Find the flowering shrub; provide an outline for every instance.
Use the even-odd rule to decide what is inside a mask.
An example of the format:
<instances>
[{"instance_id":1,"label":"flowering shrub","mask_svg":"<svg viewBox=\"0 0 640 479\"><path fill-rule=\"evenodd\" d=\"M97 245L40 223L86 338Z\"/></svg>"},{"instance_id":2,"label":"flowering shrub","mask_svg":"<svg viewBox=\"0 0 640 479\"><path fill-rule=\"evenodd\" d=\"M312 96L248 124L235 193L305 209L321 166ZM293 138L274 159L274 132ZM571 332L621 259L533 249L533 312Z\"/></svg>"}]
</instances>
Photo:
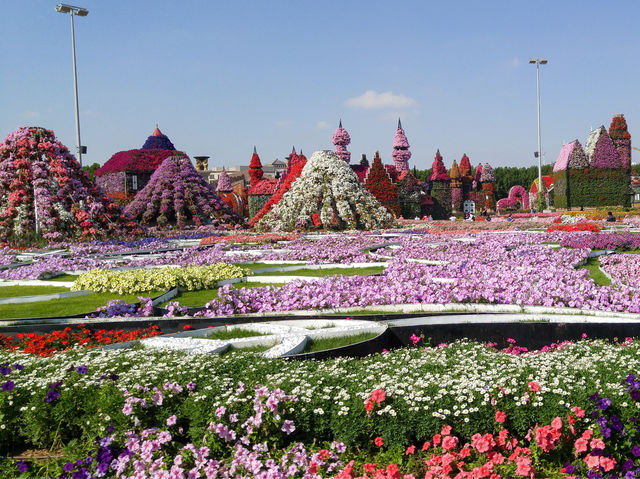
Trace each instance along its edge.
<instances>
[{"instance_id":1,"label":"flowering shrub","mask_svg":"<svg viewBox=\"0 0 640 479\"><path fill-rule=\"evenodd\" d=\"M597 234L583 234L567 235L561 238L560 242L561 246L573 248L606 249L614 249L619 251L624 250L631 250L640 249L640 235L629 233L599 233Z\"/></svg>"},{"instance_id":2,"label":"flowering shrub","mask_svg":"<svg viewBox=\"0 0 640 479\"><path fill-rule=\"evenodd\" d=\"M127 207L125 212L144 224L150 225L157 224L161 226L169 224L175 224L179 227L183 227L190 223L198 225L215 219L227 223L238 218L220 198L213 189L195 169L189 159L185 157L168 157L153 174L147 185L137 194L135 198Z\"/></svg>"},{"instance_id":3,"label":"flowering shrub","mask_svg":"<svg viewBox=\"0 0 640 479\"><path fill-rule=\"evenodd\" d=\"M87 289L98 292L110 292L120 294L133 294L141 292L164 290L179 287L188 290L210 289L217 286L217 281L245 276L250 272L240 267L224 263L217 263L212 265L202 266L193 266L180 268L170 267L147 269L137 269L121 271L96 269L81 274L72 286L72 290L80 290Z\"/></svg>"},{"instance_id":4,"label":"flowering shrub","mask_svg":"<svg viewBox=\"0 0 640 479\"><path fill-rule=\"evenodd\" d=\"M175 156L176 157L187 158L186 154L180 151L175 151L163 149L136 149L132 150L122 151L115 154L100 168L96 172L97 177L110 173L123 172L140 173L153 172L161 165L163 161L169 157Z\"/></svg>"},{"instance_id":5,"label":"flowering shrub","mask_svg":"<svg viewBox=\"0 0 640 479\"><path fill-rule=\"evenodd\" d=\"M480 182L483 183L495 183L496 179L493 170L493 168L487 163L483 166L480 178Z\"/></svg>"},{"instance_id":6,"label":"flowering shrub","mask_svg":"<svg viewBox=\"0 0 640 479\"><path fill-rule=\"evenodd\" d=\"M392 226L394 220L382 205L368 192L362 187L356 175L346 163L329 151L318 151L313 154L302 170L300 176L282 198L256 225L257 230L290 231L318 227L339 229L350 228L369 229Z\"/></svg>"},{"instance_id":7,"label":"flowering shrub","mask_svg":"<svg viewBox=\"0 0 640 479\"><path fill-rule=\"evenodd\" d=\"M38 226L44 237L60 235L92 238L110 233L125 224L119 208L104 197L102 192L90 181L73 155L55 137L53 131L34 127L21 127L10 133L0 145L0 189L3 193L0 203L0 237L25 236L36 232L36 207Z\"/></svg>"},{"instance_id":8,"label":"flowering shrub","mask_svg":"<svg viewBox=\"0 0 640 479\"><path fill-rule=\"evenodd\" d=\"M19 333L14 336L0 334L0 348L18 352L32 354L44 357L49 357L58 352L79 348L93 348L109 344L129 341L157 336L161 334L157 326L153 326L139 330L126 331L120 330L106 330L102 329L95 331L88 328L84 324L79 324L73 329L67 326L62 330L42 334L30 333Z\"/></svg>"},{"instance_id":9,"label":"flowering shrub","mask_svg":"<svg viewBox=\"0 0 640 479\"><path fill-rule=\"evenodd\" d=\"M216 192L229 192L233 190L233 186L232 186L230 178L224 169L220 174L216 188Z\"/></svg>"},{"instance_id":10,"label":"flowering shrub","mask_svg":"<svg viewBox=\"0 0 640 479\"><path fill-rule=\"evenodd\" d=\"M236 243L275 243L281 241L292 241L301 237L297 234L268 234L256 234L252 235L244 234L233 234L221 236L211 236L204 238L200 241L200 245L205 245L214 244L219 242Z\"/></svg>"}]
</instances>

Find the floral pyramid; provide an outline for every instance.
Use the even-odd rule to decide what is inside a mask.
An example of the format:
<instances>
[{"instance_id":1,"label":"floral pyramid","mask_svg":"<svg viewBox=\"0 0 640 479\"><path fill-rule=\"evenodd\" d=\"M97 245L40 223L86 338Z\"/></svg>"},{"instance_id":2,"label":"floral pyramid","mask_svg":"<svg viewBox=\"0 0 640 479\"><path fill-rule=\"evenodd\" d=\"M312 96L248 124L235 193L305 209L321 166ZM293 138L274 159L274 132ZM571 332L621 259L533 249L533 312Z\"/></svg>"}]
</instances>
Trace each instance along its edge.
<instances>
[{"instance_id":1,"label":"floral pyramid","mask_svg":"<svg viewBox=\"0 0 640 479\"><path fill-rule=\"evenodd\" d=\"M8 135L0 145L0 237L22 236L38 231L45 237L52 240L74 236L89 238L102 236L118 228L124 221L120 209L109 201L82 170L77 160L55 136L53 131L38 127L21 127Z\"/></svg>"},{"instance_id":2,"label":"floral pyramid","mask_svg":"<svg viewBox=\"0 0 640 479\"><path fill-rule=\"evenodd\" d=\"M216 193L214 189L193 166L189 158L179 157L170 157L165 159L151 177L147 184L127 207L125 212L146 225L159 225L176 224L179 228L190 224L198 225L212 221L221 221L226 223L237 219L235 215Z\"/></svg>"},{"instance_id":3,"label":"floral pyramid","mask_svg":"<svg viewBox=\"0 0 640 479\"><path fill-rule=\"evenodd\" d=\"M393 218L386 209L369 192L364 189L357 176L347 163L330 151L316 151L306 163L299 177L283 197L256 225L256 229L265 230L288 231L313 228L338 229L355 228L368 230L393 226L394 222Z\"/></svg>"},{"instance_id":4,"label":"floral pyramid","mask_svg":"<svg viewBox=\"0 0 640 479\"><path fill-rule=\"evenodd\" d=\"M395 216L400 216L401 212L398 197L398 188L392 181L387 171L382 162L379 152L376 152L373 162L367 173L365 180L365 188L384 206Z\"/></svg>"},{"instance_id":5,"label":"floral pyramid","mask_svg":"<svg viewBox=\"0 0 640 479\"><path fill-rule=\"evenodd\" d=\"M585 152L592 168L598 168L613 169L620 168L622 165L620 157L605 127L601 127L591 132L587 140L585 147Z\"/></svg>"},{"instance_id":6,"label":"floral pyramid","mask_svg":"<svg viewBox=\"0 0 640 479\"><path fill-rule=\"evenodd\" d=\"M405 132L399 119L396 133L394 139L392 157L394 161L394 165L397 172L400 173L409 169L408 165L408 161L411 157L411 153L409 149L410 146L407 139Z\"/></svg>"},{"instance_id":7,"label":"floral pyramid","mask_svg":"<svg viewBox=\"0 0 640 479\"><path fill-rule=\"evenodd\" d=\"M348 164L350 161L351 153L347 149L347 145L349 145L351 141L349 133L343 128L340 119L339 126L334 133L332 137L332 142L336 148L334 153Z\"/></svg>"}]
</instances>

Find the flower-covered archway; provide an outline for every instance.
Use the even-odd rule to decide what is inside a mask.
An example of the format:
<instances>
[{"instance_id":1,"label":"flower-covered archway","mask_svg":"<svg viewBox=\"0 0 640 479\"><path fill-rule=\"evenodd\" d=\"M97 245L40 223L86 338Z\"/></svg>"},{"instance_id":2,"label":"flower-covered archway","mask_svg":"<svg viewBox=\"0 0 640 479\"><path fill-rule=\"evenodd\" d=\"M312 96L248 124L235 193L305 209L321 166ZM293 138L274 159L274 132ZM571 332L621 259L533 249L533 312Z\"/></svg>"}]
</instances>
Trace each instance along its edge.
<instances>
[{"instance_id":1,"label":"flower-covered archway","mask_svg":"<svg viewBox=\"0 0 640 479\"><path fill-rule=\"evenodd\" d=\"M44 237L52 240L76 236L91 238L101 236L114 229L123 220L120 209L103 196L101 192L82 170L77 160L55 136L53 131L38 127L21 127L8 135L0 146L0 190L2 194L0 201L0 235L6 238L17 237L39 233Z\"/></svg>"},{"instance_id":2,"label":"flower-covered archway","mask_svg":"<svg viewBox=\"0 0 640 479\"><path fill-rule=\"evenodd\" d=\"M510 207L515 207L519 201L522 208L523 209L529 209L529 196L526 191L525 188L520 185L515 185L509 190L509 194L507 198L503 198L497 202L498 211Z\"/></svg>"}]
</instances>

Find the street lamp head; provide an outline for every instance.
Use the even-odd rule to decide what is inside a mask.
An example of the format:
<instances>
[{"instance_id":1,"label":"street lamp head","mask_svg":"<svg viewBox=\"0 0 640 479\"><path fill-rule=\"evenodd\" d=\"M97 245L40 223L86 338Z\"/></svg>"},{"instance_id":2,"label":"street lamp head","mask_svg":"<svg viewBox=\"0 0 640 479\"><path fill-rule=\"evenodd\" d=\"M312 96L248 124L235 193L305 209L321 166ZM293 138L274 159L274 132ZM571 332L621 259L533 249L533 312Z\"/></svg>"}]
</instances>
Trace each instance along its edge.
<instances>
[{"instance_id":1,"label":"street lamp head","mask_svg":"<svg viewBox=\"0 0 640 479\"><path fill-rule=\"evenodd\" d=\"M548 63L548 60L543 58L542 59L538 58L534 58L536 59L531 59L529 60L529 64L543 64L543 65Z\"/></svg>"},{"instance_id":2,"label":"street lamp head","mask_svg":"<svg viewBox=\"0 0 640 479\"><path fill-rule=\"evenodd\" d=\"M540 64L547 64L548 62L548 60L546 59L541 59L539 60Z\"/></svg>"},{"instance_id":3,"label":"street lamp head","mask_svg":"<svg viewBox=\"0 0 640 479\"><path fill-rule=\"evenodd\" d=\"M55 8L56 11L62 13L70 13L77 16L87 16L89 12L87 9L66 4L58 4Z\"/></svg>"},{"instance_id":4,"label":"street lamp head","mask_svg":"<svg viewBox=\"0 0 640 479\"><path fill-rule=\"evenodd\" d=\"M534 64L536 63L536 59L530 59L529 62L529 64Z\"/></svg>"}]
</instances>

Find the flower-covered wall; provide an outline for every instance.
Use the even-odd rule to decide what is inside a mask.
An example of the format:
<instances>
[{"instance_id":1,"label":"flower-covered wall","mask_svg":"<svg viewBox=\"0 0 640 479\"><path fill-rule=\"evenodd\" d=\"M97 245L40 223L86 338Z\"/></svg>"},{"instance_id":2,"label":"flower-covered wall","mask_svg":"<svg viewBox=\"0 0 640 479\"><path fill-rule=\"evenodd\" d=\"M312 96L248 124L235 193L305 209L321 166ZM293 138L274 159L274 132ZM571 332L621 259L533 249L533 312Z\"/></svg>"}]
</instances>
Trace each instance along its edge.
<instances>
[{"instance_id":1,"label":"flower-covered wall","mask_svg":"<svg viewBox=\"0 0 640 479\"><path fill-rule=\"evenodd\" d=\"M376 152L373 162L368 171L365 181L365 188L383 205L396 217L400 216L401 212L398 196L398 188L393 183L383 164L378 152Z\"/></svg>"}]
</instances>

